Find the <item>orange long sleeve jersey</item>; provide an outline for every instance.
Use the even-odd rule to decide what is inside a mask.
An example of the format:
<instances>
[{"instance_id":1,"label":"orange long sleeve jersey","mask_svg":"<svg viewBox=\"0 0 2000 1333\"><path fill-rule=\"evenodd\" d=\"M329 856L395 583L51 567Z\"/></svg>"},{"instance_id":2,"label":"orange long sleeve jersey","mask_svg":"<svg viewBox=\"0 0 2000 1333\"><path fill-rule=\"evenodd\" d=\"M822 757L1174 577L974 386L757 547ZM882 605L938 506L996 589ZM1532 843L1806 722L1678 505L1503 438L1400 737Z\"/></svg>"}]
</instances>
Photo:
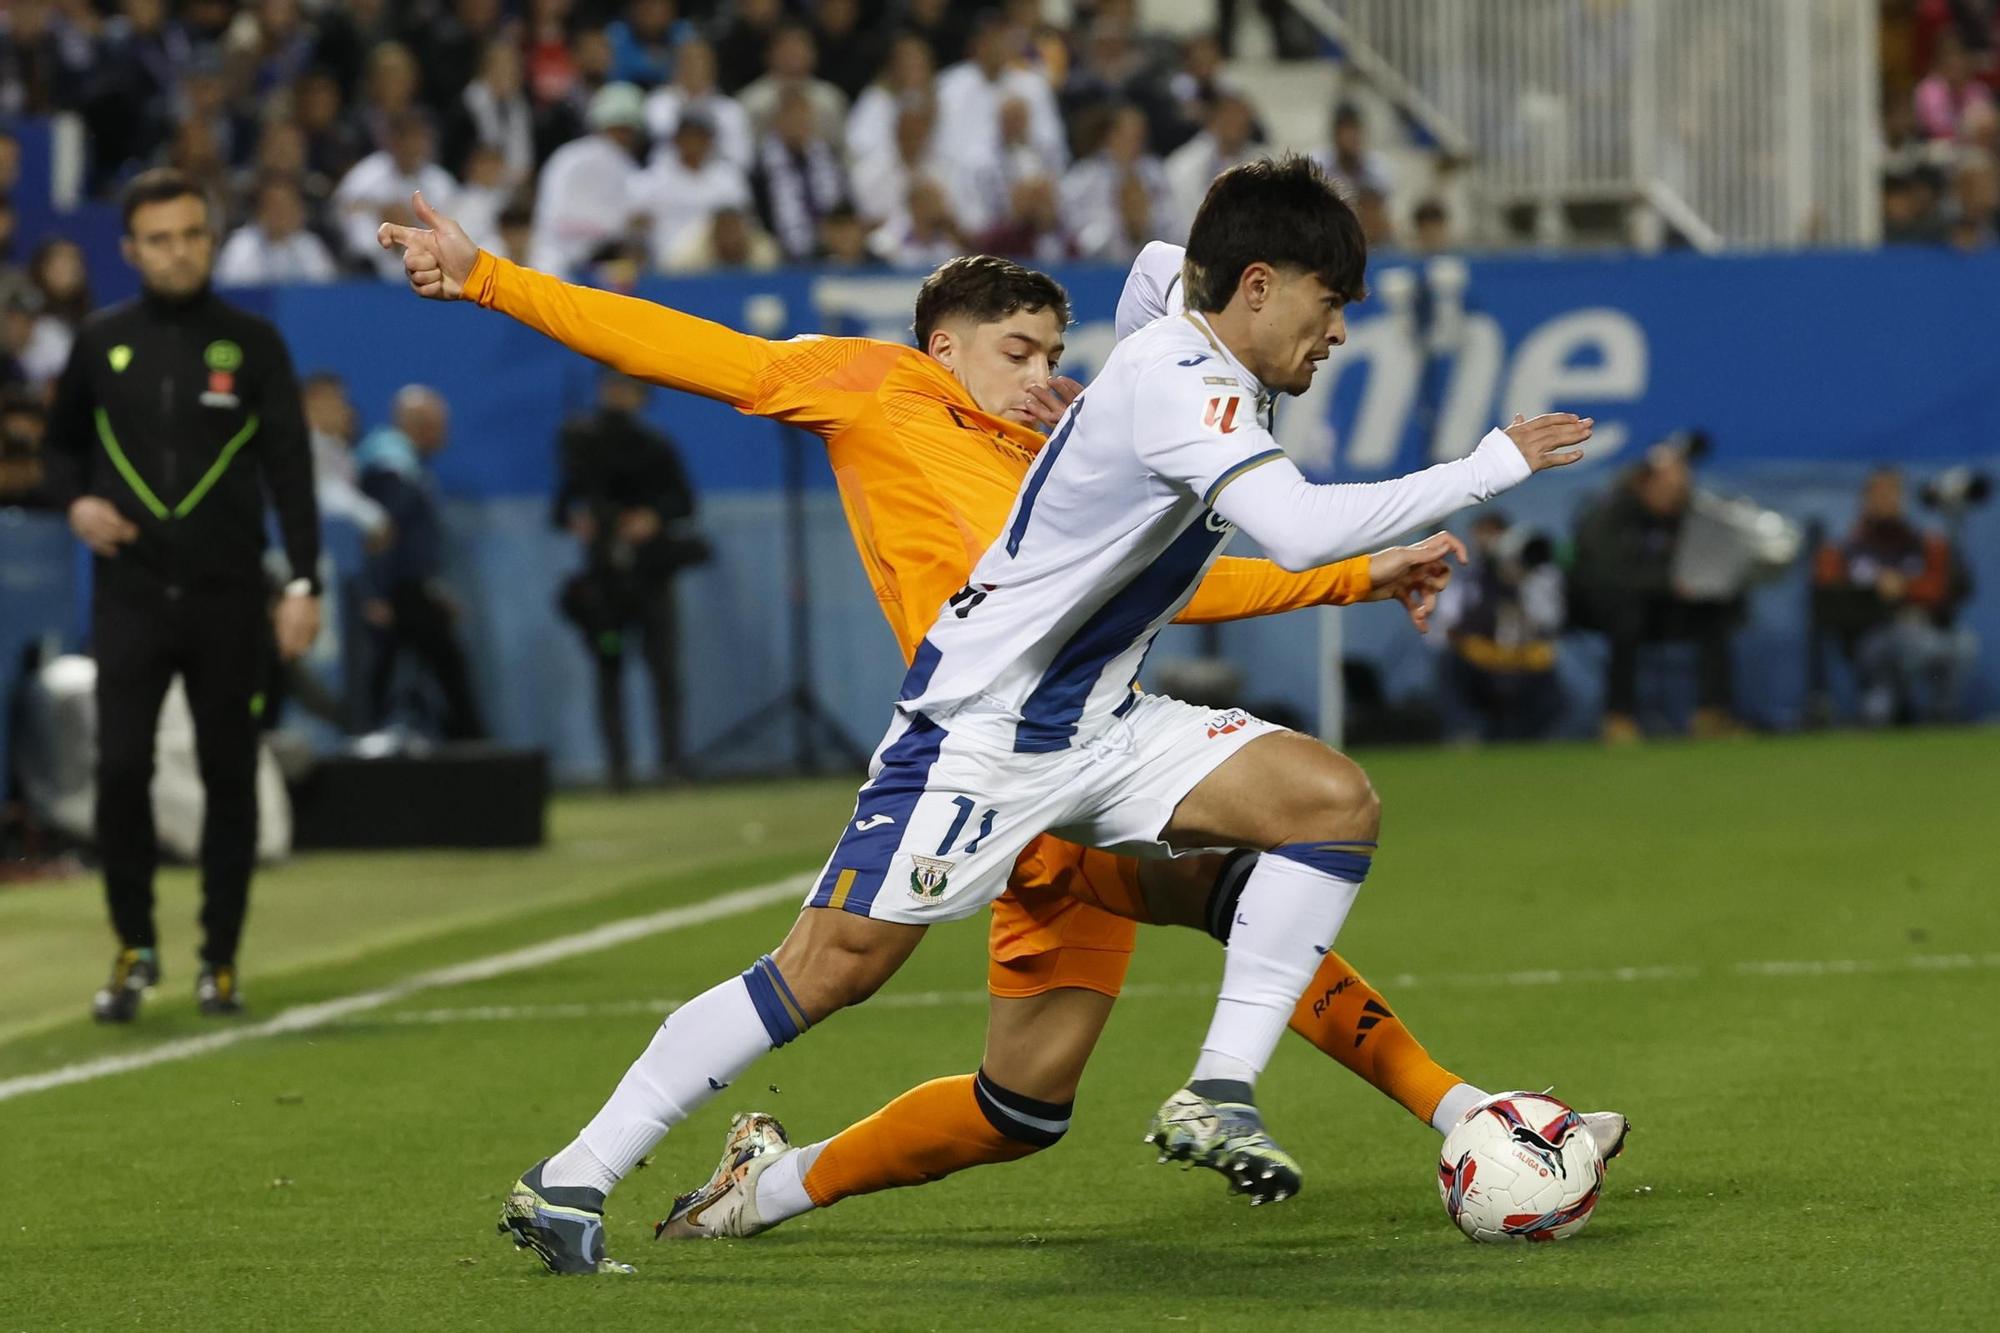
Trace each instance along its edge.
<instances>
[{"instance_id":1,"label":"orange long sleeve jersey","mask_svg":"<svg viewBox=\"0 0 2000 1333\"><path fill-rule=\"evenodd\" d=\"M746 414L776 419L823 437L853 536L876 597L908 661L947 598L968 582L974 565L1000 531L1043 437L1038 432L980 411L950 372L928 355L905 345L852 337L808 337L776 343L646 301L573 285L482 251L465 284L465 295L629 376L728 403ZM1177 620L1204 624L1363 599L1371 586L1366 556L1298 575L1262 559L1219 559Z\"/></svg>"}]
</instances>

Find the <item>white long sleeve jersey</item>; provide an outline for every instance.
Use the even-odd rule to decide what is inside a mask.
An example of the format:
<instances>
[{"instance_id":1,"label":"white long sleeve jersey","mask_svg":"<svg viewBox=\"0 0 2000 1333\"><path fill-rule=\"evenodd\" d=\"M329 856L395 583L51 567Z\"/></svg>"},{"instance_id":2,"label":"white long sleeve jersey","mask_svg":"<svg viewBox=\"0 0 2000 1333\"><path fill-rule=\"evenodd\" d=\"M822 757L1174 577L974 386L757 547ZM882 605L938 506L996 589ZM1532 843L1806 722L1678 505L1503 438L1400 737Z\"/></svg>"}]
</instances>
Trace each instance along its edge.
<instances>
[{"instance_id":1,"label":"white long sleeve jersey","mask_svg":"<svg viewBox=\"0 0 2000 1333\"><path fill-rule=\"evenodd\" d=\"M1343 558L1517 483L1530 469L1509 438L1496 430L1471 456L1393 481L1357 486L1312 485L1299 474L1257 418L1262 385L1226 351L1201 316L1191 313L1154 322L1117 345L1089 388L1070 406L1026 477L1000 537L975 567L969 584L946 603L914 657L898 706L1014 752L1053 752L1084 741L1128 707L1144 656L1161 628L1172 621L1237 526L1245 529L1281 563L1297 570Z\"/></svg>"}]
</instances>

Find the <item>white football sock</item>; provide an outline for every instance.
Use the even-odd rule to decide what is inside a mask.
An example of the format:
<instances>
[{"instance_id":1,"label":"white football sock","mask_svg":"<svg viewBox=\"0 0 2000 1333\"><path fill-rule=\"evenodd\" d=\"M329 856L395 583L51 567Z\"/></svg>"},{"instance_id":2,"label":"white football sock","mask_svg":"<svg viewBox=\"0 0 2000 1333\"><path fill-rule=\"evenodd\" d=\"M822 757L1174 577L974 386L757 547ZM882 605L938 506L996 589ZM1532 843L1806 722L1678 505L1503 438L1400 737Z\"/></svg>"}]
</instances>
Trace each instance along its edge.
<instances>
[{"instance_id":1,"label":"white football sock","mask_svg":"<svg viewBox=\"0 0 2000 1333\"><path fill-rule=\"evenodd\" d=\"M1430 1120L1431 1126L1442 1135L1447 1134L1472 1107L1490 1095L1483 1090L1467 1083L1458 1083L1444 1094Z\"/></svg>"},{"instance_id":2,"label":"white football sock","mask_svg":"<svg viewBox=\"0 0 2000 1333\"><path fill-rule=\"evenodd\" d=\"M731 978L674 1010L664 1021L641 1056L630 1067L605 1105L581 1132L572 1146L549 1161L542 1178L550 1185L581 1185L609 1191L604 1175L614 1184L631 1171L669 1130L734 1080L773 1045L773 1036L758 1011L743 976Z\"/></svg>"},{"instance_id":3,"label":"white football sock","mask_svg":"<svg viewBox=\"0 0 2000 1333\"><path fill-rule=\"evenodd\" d=\"M604 1163L578 1138L549 1159L543 1169L542 1178L545 1185L590 1188L607 1194L618 1182L620 1176Z\"/></svg>"},{"instance_id":4,"label":"white football sock","mask_svg":"<svg viewBox=\"0 0 2000 1333\"><path fill-rule=\"evenodd\" d=\"M757 1181L755 1204L758 1215L767 1225L773 1225L816 1208L805 1188L804 1179L829 1141L821 1141L786 1154L763 1171Z\"/></svg>"},{"instance_id":5,"label":"white football sock","mask_svg":"<svg viewBox=\"0 0 2000 1333\"><path fill-rule=\"evenodd\" d=\"M1359 885L1280 854L1260 856L1244 886L1231 929L1219 999L1191 1081L1218 1078L1253 1084L1289 1023L1290 1017L1357 897Z\"/></svg>"}]
</instances>

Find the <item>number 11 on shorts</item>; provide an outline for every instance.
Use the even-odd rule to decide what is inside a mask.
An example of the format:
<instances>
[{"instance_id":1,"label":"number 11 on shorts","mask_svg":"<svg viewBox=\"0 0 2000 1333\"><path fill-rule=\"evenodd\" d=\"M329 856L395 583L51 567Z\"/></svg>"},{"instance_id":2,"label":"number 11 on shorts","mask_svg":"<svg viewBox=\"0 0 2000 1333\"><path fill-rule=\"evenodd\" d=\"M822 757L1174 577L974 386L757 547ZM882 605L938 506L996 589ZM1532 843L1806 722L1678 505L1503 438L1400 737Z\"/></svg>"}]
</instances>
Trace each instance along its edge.
<instances>
[{"instance_id":1,"label":"number 11 on shorts","mask_svg":"<svg viewBox=\"0 0 2000 1333\"><path fill-rule=\"evenodd\" d=\"M938 857L947 855L973 814L976 804L971 798L962 795L953 798L953 803L958 807L958 812L937 851ZM978 831L961 850L963 854L970 854L976 851L981 841L991 833L996 814L995 809L989 807L984 813Z\"/></svg>"}]
</instances>

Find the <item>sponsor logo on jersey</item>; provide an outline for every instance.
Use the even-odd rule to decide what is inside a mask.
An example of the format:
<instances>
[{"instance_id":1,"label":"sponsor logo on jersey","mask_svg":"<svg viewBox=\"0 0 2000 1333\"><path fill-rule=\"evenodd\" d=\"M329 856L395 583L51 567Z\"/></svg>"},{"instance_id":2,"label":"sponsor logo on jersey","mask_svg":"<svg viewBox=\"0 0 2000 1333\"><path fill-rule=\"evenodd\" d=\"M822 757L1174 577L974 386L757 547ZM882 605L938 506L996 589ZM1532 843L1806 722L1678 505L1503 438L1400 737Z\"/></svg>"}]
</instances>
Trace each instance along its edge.
<instances>
[{"instance_id":1,"label":"sponsor logo on jersey","mask_svg":"<svg viewBox=\"0 0 2000 1333\"><path fill-rule=\"evenodd\" d=\"M233 373L242 367L244 355L240 346L232 341L224 339L211 342L204 350L204 364L212 371Z\"/></svg>"},{"instance_id":2,"label":"sponsor logo on jersey","mask_svg":"<svg viewBox=\"0 0 2000 1333\"><path fill-rule=\"evenodd\" d=\"M948 887L949 872L955 867L955 862L931 857L912 855L913 867L910 878L910 893L921 901L934 901L942 897Z\"/></svg>"},{"instance_id":3,"label":"sponsor logo on jersey","mask_svg":"<svg viewBox=\"0 0 2000 1333\"><path fill-rule=\"evenodd\" d=\"M221 370L210 370L207 389L200 397L200 402L205 406L234 409L240 406L240 400L235 392L235 377L232 372Z\"/></svg>"},{"instance_id":4,"label":"sponsor logo on jersey","mask_svg":"<svg viewBox=\"0 0 2000 1333\"><path fill-rule=\"evenodd\" d=\"M1232 533L1236 530L1235 525L1214 510L1209 510L1204 517L1204 525L1208 531L1220 534Z\"/></svg>"},{"instance_id":5,"label":"sponsor logo on jersey","mask_svg":"<svg viewBox=\"0 0 2000 1333\"><path fill-rule=\"evenodd\" d=\"M1204 419L1204 425L1223 434L1233 433L1235 429L1235 416L1243 400L1237 396L1211 398L1207 401Z\"/></svg>"},{"instance_id":6,"label":"sponsor logo on jersey","mask_svg":"<svg viewBox=\"0 0 2000 1333\"><path fill-rule=\"evenodd\" d=\"M1189 358L1179 361L1177 364L1182 367L1186 368L1195 366L1209 359L1209 354L1197 354Z\"/></svg>"},{"instance_id":7,"label":"sponsor logo on jersey","mask_svg":"<svg viewBox=\"0 0 2000 1333\"><path fill-rule=\"evenodd\" d=\"M1208 738L1213 739L1236 732L1248 725L1251 719L1245 711L1239 708L1234 708L1213 713L1207 722L1206 733Z\"/></svg>"},{"instance_id":8,"label":"sponsor logo on jersey","mask_svg":"<svg viewBox=\"0 0 2000 1333\"><path fill-rule=\"evenodd\" d=\"M878 813L865 820L859 820L855 822L854 826L857 831L866 831L895 823L894 817Z\"/></svg>"}]
</instances>

